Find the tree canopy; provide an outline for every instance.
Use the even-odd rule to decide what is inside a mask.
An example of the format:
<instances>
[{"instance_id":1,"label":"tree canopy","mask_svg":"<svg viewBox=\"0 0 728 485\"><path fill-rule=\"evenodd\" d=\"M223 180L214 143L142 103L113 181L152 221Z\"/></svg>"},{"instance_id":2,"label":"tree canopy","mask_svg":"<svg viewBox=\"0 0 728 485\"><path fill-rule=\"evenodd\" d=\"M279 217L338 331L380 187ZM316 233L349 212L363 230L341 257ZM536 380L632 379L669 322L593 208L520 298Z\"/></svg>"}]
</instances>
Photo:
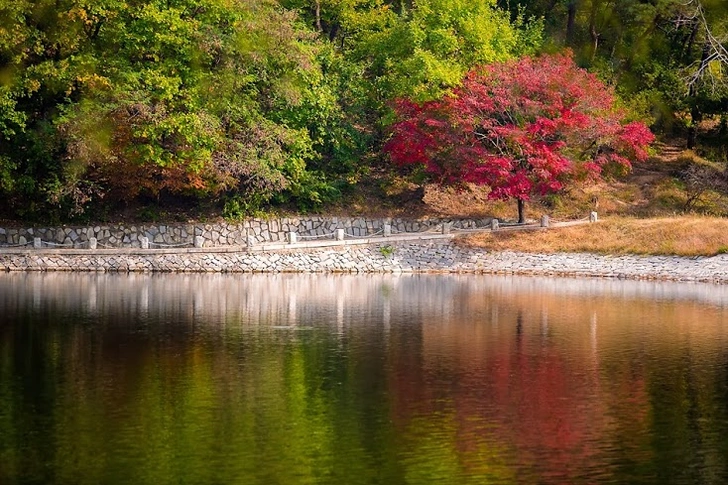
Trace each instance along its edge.
<instances>
[{"instance_id":1,"label":"tree canopy","mask_svg":"<svg viewBox=\"0 0 728 485\"><path fill-rule=\"evenodd\" d=\"M331 140L320 134L342 131L343 116L334 89L323 74L321 64L327 49L313 33L301 28L296 15L269 1L188 0L137 2L67 0L62 2L7 2L0 11L4 26L0 31L0 65L3 76L0 124L0 178L3 189L19 212L45 204L80 212L89 200L105 197L123 201L167 192L210 197L225 191L236 191L250 198L266 199L284 190L297 195L305 184L309 198L316 199L316 163L330 152ZM309 161L314 170L305 171Z\"/></svg>"},{"instance_id":2,"label":"tree canopy","mask_svg":"<svg viewBox=\"0 0 728 485\"><path fill-rule=\"evenodd\" d=\"M40 213L67 217L95 206L177 194L200 199L235 199L245 212L273 199L295 201L301 208L313 207L337 194L339 185L366 170L361 160L377 156L390 101L397 96L432 97L452 87L474 63L501 60L537 48L539 31L508 20L507 12L497 9L493 1L427 0L408 5L377 0L281 0L175 0L169 1L1 0L0 9L0 190L14 213L24 218Z\"/></svg>"},{"instance_id":3,"label":"tree canopy","mask_svg":"<svg viewBox=\"0 0 728 485\"><path fill-rule=\"evenodd\" d=\"M551 48L569 47L575 51L578 64L593 70L609 83L615 85L620 95L629 100L634 110L651 119L661 128L681 127L684 123L690 126L708 114L724 114L728 106L728 95L726 71L728 64L725 47L728 39L728 3L721 0L501 0L500 5L511 10L513 16L526 14L544 18L545 38ZM696 140L688 140L692 146Z\"/></svg>"},{"instance_id":4,"label":"tree canopy","mask_svg":"<svg viewBox=\"0 0 728 485\"><path fill-rule=\"evenodd\" d=\"M421 104L402 99L397 106L398 121L393 125L393 136L385 148L397 164L419 164L438 182L446 184L472 183L491 187L489 197L497 199L515 199L519 201L519 222L524 222L523 202L536 193L543 194L560 191L569 179L575 177L599 177L608 166L632 167L630 160L645 160L648 146L654 136L642 122L626 122L625 113L617 108L614 93L593 75L577 67L569 55L545 55L537 58L525 57L519 60L490 64L470 72L459 87L450 95Z\"/></svg>"},{"instance_id":5,"label":"tree canopy","mask_svg":"<svg viewBox=\"0 0 728 485\"><path fill-rule=\"evenodd\" d=\"M517 59L571 48L575 62L606 83L633 120L642 120L661 133L686 130L690 146L701 146L694 128L713 115L728 124L728 56L725 49L728 32L728 6L715 0L365 0L0 0L0 182L1 212L12 217L62 220L98 217L124 206L182 198L192 203L225 206L229 215L244 215L271 204L287 203L301 210L313 210L388 166L384 147L397 115L395 100L404 99L420 104L445 99L462 88L477 66L501 65Z\"/></svg>"}]
</instances>

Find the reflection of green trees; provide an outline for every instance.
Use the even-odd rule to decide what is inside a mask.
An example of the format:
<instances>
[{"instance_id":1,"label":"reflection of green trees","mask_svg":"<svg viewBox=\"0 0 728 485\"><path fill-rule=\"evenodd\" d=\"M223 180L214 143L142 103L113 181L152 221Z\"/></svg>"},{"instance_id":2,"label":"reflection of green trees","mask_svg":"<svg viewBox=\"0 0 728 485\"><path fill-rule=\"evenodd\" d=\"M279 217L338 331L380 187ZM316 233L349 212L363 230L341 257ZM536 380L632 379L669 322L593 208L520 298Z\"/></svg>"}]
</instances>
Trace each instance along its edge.
<instances>
[{"instance_id":1,"label":"reflection of green trees","mask_svg":"<svg viewBox=\"0 0 728 485\"><path fill-rule=\"evenodd\" d=\"M726 372L721 356L696 344L656 348L655 356L680 355L678 359L637 358L642 343L636 337L619 348L600 348L594 378L602 389L584 397L565 387L570 378L584 375L578 350L554 343L565 329L552 320L548 339L540 334L538 314L524 314L520 356L514 358L513 343L482 323L453 319L437 335L445 347L429 348L418 324L398 325L395 311L388 335L379 325L351 325L340 334L327 327L276 330L231 319L220 329L200 323L102 322L87 327L76 323L84 317L56 321L58 317L44 310L42 315L10 316L11 324L0 326L0 484L194 483L299 484L443 483L472 484L549 480L541 471L568 467L576 483L591 459L603 462L605 476L620 483L720 483L726 472L727 447ZM578 435L570 445L542 435L550 426L528 428L525 418L568 418L595 410L607 410L601 444L581 457L568 454L584 445L584 435ZM459 360L452 356L455 331L464 332L459 338L483 339L482 352ZM535 375L545 376L542 389L512 390ZM500 307L501 329L518 313L520 306ZM485 409L509 410L499 414L486 414ZM571 455L571 464L554 461ZM505 370L497 376L495 362Z\"/></svg>"},{"instance_id":2,"label":"reflection of green trees","mask_svg":"<svg viewBox=\"0 0 728 485\"><path fill-rule=\"evenodd\" d=\"M697 366L695 360L702 358L691 350L676 350L680 357L674 360L672 365L651 367L649 382L652 436L651 446L655 456L654 464L656 473L662 483L725 483L726 470L726 446L728 442L728 416L726 412L725 391L719 392L725 385L725 373L717 365L713 367ZM673 383L668 387L660 383Z\"/></svg>"},{"instance_id":3,"label":"reflection of green trees","mask_svg":"<svg viewBox=\"0 0 728 485\"><path fill-rule=\"evenodd\" d=\"M470 446L462 447L458 430L459 426L453 408L425 416L419 416L411 420L403 438L406 444L403 448L402 459L407 484L444 483L473 484L508 483L515 481L515 470L509 467L503 458L503 445L496 445L494 436L481 436ZM470 428L485 424L482 419L471 416L466 426Z\"/></svg>"},{"instance_id":4,"label":"reflection of green trees","mask_svg":"<svg viewBox=\"0 0 728 485\"><path fill-rule=\"evenodd\" d=\"M725 398L726 369L717 361L710 364L698 362L706 357L697 349L666 348L661 350L680 357L660 362L652 361L640 362L611 358L603 368L601 381L605 384L612 424L609 431L614 445L611 467L616 479L623 483L725 483L726 459L728 455L728 416Z\"/></svg>"},{"instance_id":5,"label":"reflection of green trees","mask_svg":"<svg viewBox=\"0 0 728 485\"><path fill-rule=\"evenodd\" d=\"M33 387L22 390L2 386L0 415L1 481L37 472L31 478L40 482L75 483L373 483L383 474L398 473L389 453L386 403L381 383L371 383L359 362L346 362L333 335L320 331L244 333L222 341L198 340L192 345L164 341L160 334L158 342L105 343L94 347L101 354L92 356L93 334L73 335L51 328L42 346L33 348L33 357L53 366ZM39 426L29 430L27 421L37 411L16 406L18 400L48 386L58 393ZM2 340L1 366L3 383L26 370L19 366L10 340ZM44 449L47 442L48 453L32 456L22 450ZM52 342L59 336L63 344L58 349Z\"/></svg>"},{"instance_id":6,"label":"reflection of green trees","mask_svg":"<svg viewBox=\"0 0 728 485\"><path fill-rule=\"evenodd\" d=\"M12 362L12 346L4 339L0 339L0 385L0 420L0 478L17 476L18 450L15 445L18 441L17 429L13 419L16 414L14 377ZM0 331L4 330L0 326Z\"/></svg>"}]
</instances>

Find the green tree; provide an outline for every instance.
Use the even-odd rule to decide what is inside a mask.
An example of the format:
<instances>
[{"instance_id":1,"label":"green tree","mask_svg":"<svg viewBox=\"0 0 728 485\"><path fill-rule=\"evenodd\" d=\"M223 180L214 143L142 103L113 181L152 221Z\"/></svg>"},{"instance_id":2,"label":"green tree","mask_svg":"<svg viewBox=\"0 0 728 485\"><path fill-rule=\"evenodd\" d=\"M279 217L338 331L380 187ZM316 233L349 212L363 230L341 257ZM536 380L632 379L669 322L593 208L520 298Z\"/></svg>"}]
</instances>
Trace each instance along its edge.
<instances>
[{"instance_id":1,"label":"green tree","mask_svg":"<svg viewBox=\"0 0 728 485\"><path fill-rule=\"evenodd\" d=\"M370 135L370 150L378 153L384 134L384 126L390 122L392 103L397 98L406 97L423 101L434 99L459 84L465 73L476 65L499 61L534 52L541 43L541 27L539 22L527 23L520 17L511 22L505 10L497 8L495 0L470 1L462 0L424 0L416 2L373 0L284 0L282 4L299 10L309 23L334 45L341 61L337 74L344 82L347 92L341 94L342 103L354 123Z\"/></svg>"},{"instance_id":2,"label":"green tree","mask_svg":"<svg viewBox=\"0 0 728 485\"><path fill-rule=\"evenodd\" d=\"M178 0L170 1L69 0L0 3L0 82L0 187L20 214L55 206L60 214L78 212L98 198L129 201L139 197L172 193L209 197L235 192L251 200L264 201L283 191L317 203L329 186L317 170L328 166L321 160L333 158L329 133L346 132L337 98L320 71L328 47L317 41L313 33L301 25L294 13L283 10L273 1Z\"/></svg>"},{"instance_id":3,"label":"green tree","mask_svg":"<svg viewBox=\"0 0 728 485\"><path fill-rule=\"evenodd\" d=\"M694 146L694 128L706 115L725 114L728 100L724 73L727 59L725 47L728 34L728 4L720 0L552 0L501 0L501 5L510 9L513 16L525 14L543 17L548 43L560 47L565 45L573 48L581 65L597 71L608 82L615 85L622 98L628 101L636 115L653 122L664 129L683 124L688 127L688 146Z\"/></svg>"}]
</instances>

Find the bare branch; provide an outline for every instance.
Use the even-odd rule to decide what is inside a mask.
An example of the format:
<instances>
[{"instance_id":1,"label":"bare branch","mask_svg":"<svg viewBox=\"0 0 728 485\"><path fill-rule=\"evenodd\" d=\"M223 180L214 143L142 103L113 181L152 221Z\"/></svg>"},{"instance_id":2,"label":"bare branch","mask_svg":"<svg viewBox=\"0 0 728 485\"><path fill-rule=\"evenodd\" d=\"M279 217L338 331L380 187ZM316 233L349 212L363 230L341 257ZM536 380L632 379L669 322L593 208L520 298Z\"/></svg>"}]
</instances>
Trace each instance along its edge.
<instances>
[{"instance_id":1,"label":"bare branch","mask_svg":"<svg viewBox=\"0 0 728 485\"><path fill-rule=\"evenodd\" d=\"M728 51L725 46L726 38L717 38L710 28L705 15L705 11L700 0L690 0L682 6L695 8L690 14L681 12L675 20L673 25L689 25L694 26L696 21L704 32L705 38L703 52L700 59L694 62L686 68L686 73L684 80L689 93L693 93L699 83L708 86L713 95L720 89L728 87L728 76L722 76L722 67L728 67ZM717 75L713 68L717 64L720 68L720 75Z\"/></svg>"}]
</instances>

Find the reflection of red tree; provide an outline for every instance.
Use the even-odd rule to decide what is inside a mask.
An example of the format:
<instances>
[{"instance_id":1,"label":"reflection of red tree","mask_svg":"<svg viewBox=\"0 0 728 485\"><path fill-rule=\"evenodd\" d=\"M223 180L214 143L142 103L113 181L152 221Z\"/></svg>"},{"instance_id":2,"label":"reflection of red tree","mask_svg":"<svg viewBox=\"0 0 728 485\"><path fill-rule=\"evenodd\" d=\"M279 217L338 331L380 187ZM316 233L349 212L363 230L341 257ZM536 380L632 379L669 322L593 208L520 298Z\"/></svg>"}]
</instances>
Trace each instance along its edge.
<instances>
[{"instance_id":1,"label":"reflection of red tree","mask_svg":"<svg viewBox=\"0 0 728 485\"><path fill-rule=\"evenodd\" d=\"M391 419L397 428L404 428L414 415L432 412L430 405L432 401L431 390L426 381L426 377L422 371L423 367L422 344L420 336L414 341L411 335L404 335L393 332L390 336L389 347L392 351L388 354L388 370L387 374L389 393L391 404Z\"/></svg>"},{"instance_id":2,"label":"reflection of red tree","mask_svg":"<svg viewBox=\"0 0 728 485\"><path fill-rule=\"evenodd\" d=\"M514 348L500 349L491 362L494 371L484 378L491 379L493 400L491 404L501 411L496 418L500 425L498 436L512 443L519 451L519 459L531 466L536 465L542 478L570 478L583 473L577 471L584 467L598 465L598 459L594 446L606 427L605 407L601 401L598 378L594 369L575 368L561 356L556 346L546 343L534 352L519 341Z\"/></svg>"},{"instance_id":3,"label":"reflection of red tree","mask_svg":"<svg viewBox=\"0 0 728 485\"><path fill-rule=\"evenodd\" d=\"M393 362L391 392L396 401L393 405L394 422L403 430L413 416L426 416L448 407L455 413L457 448L461 456L477 460L477 450L485 445L498 453L505 449L509 455L501 458L515 464L532 479L546 483L568 483L608 468L602 446L612 440L616 424L608 411L621 403L614 402L622 396L630 396L631 406L638 410L648 409L647 396L640 373L626 367L618 371L619 383L602 382L596 351L585 338L582 346L563 346L536 332L517 334L513 325L508 333L499 335L482 335L472 326L451 324L434 330L432 338L423 337L422 357L416 361ZM646 425L644 412L634 416L642 430ZM478 464L463 462L465 468L476 468Z\"/></svg>"}]
</instances>

